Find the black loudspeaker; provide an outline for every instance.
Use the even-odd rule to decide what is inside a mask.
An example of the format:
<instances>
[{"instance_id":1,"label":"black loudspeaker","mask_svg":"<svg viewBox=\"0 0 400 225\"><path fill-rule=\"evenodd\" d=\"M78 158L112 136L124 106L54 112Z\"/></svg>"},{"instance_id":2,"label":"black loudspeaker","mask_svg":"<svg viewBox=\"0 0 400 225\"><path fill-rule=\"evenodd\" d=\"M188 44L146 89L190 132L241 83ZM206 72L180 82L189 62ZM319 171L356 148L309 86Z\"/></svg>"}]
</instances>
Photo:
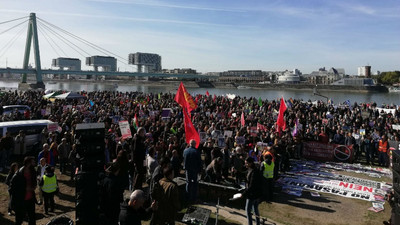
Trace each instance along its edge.
<instances>
[{"instance_id":1,"label":"black loudspeaker","mask_svg":"<svg viewBox=\"0 0 400 225\"><path fill-rule=\"evenodd\" d=\"M104 123L89 123L85 124L77 124L75 134L75 141L77 153L79 155L80 163L81 167L83 171L98 171L104 170L105 158L105 153L104 155L105 148L105 144L104 140L105 136L105 128Z\"/></svg>"},{"instance_id":2,"label":"black loudspeaker","mask_svg":"<svg viewBox=\"0 0 400 225\"><path fill-rule=\"evenodd\" d=\"M392 151L392 163L393 181L393 186L394 190L400 193L400 150L395 150L397 151Z\"/></svg>"},{"instance_id":3,"label":"black loudspeaker","mask_svg":"<svg viewBox=\"0 0 400 225\"><path fill-rule=\"evenodd\" d=\"M400 150L396 150L392 151L392 167L393 171L398 171L396 172L400 173Z\"/></svg>"},{"instance_id":4,"label":"black loudspeaker","mask_svg":"<svg viewBox=\"0 0 400 225\"><path fill-rule=\"evenodd\" d=\"M76 225L93 225L98 224L99 220L99 177L98 173L90 172L79 172L76 176L76 208L75 206L76 213Z\"/></svg>"},{"instance_id":5,"label":"black loudspeaker","mask_svg":"<svg viewBox=\"0 0 400 225\"><path fill-rule=\"evenodd\" d=\"M396 215L400 215L400 192L397 192L395 189L394 194L394 199L393 206L392 206Z\"/></svg>"},{"instance_id":6,"label":"black loudspeaker","mask_svg":"<svg viewBox=\"0 0 400 225\"><path fill-rule=\"evenodd\" d=\"M397 171L393 170L392 173L393 171L393 189L396 191L400 193L400 173Z\"/></svg>"}]
</instances>

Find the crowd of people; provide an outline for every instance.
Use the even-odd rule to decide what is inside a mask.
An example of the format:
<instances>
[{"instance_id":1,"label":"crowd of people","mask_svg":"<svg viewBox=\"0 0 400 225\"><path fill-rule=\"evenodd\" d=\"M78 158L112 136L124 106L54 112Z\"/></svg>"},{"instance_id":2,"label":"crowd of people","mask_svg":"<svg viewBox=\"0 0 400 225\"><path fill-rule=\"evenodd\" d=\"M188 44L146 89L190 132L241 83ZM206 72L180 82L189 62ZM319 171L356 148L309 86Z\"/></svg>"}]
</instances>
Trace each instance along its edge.
<instances>
[{"instance_id":1,"label":"crowd of people","mask_svg":"<svg viewBox=\"0 0 400 225\"><path fill-rule=\"evenodd\" d=\"M9 205L15 210L17 224L21 224L22 213L31 216L35 203L44 202L45 211L54 209L54 194L58 191L54 168L58 166L62 173L69 173L74 180L75 169L79 166L74 137L76 125L80 123L104 123L106 134L104 140L105 149L104 156L106 177L102 186L103 192L101 206L109 224L132 224L140 224L140 218L152 211L151 224L173 224L180 207L178 189L172 177L181 176L186 178L186 198L191 203L198 202L198 177L209 182L230 184L239 187L245 183L247 188L242 197L247 198L246 205L247 214L250 219L252 210L258 215L258 198L270 202L273 198L273 180L277 178L279 173L290 169L290 158L302 158L303 142L312 141L353 146L354 160L370 164L377 163L381 166L389 166L389 148L399 146L390 146L388 141L399 141L400 134L391 126L399 123L400 113L395 106L384 106L396 110L388 112L376 110L376 103L333 105L318 101L314 102L291 99L286 102L287 108L284 114L286 129L277 132L276 122L281 102L277 100L265 100L253 98L204 95L193 96L197 106L191 113L191 119L200 134L201 139L200 143L186 141L182 107L175 101L173 93L151 93L98 91L92 92L80 92L87 98L67 100L43 99L44 93L39 91L10 91L0 99L0 105L28 105L32 110L22 113L17 111L8 115L1 115L0 121L47 119L58 123L60 128L56 132L42 131L38 141L40 148L33 157L25 158L22 169L12 169L9 176L10 192L13 202L25 203ZM0 141L0 166L2 170L12 165L11 151L15 148L24 148L24 130L17 134L7 133ZM118 121L128 121L131 130L134 134L132 138L123 138ZM44 199L35 200L34 193L35 187L39 184ZM142 213L145 198L151 198L150 208ZM127 189L133 191L129 199L125 202L122 192ZM24 182L26 189L14 188L17 182ZM141 191L149 185L149 195ZM41 167L37 170L33 170L36 163Z\"/></svg>"}]
</instances>

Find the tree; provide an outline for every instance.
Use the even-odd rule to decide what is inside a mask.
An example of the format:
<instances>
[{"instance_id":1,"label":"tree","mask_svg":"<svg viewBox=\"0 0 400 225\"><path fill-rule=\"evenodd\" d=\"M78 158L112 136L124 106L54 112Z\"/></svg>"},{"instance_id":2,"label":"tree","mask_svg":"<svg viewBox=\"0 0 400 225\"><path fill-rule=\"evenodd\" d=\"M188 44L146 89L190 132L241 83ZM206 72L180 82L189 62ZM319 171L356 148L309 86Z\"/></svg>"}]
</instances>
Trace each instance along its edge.
<instances>
[{"instance_id":1,"label":"tree","mask_svg":"<svg viewBox=\"0 0 400 225\"><path fill-rule=\"evenodd\" d=\"M381 83L387 85L392 85L400 82L400 71L392 71L390 72L382 72L378 77L378 83Z\"/></svg>"}]
</instances>

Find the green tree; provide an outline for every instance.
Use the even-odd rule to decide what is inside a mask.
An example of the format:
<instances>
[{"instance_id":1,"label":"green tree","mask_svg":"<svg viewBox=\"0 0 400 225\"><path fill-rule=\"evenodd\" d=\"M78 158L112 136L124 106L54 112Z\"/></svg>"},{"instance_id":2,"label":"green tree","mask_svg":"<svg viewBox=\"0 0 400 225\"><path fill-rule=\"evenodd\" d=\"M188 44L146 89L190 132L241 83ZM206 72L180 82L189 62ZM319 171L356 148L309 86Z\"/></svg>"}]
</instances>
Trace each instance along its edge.
<instances>
[{"instance_id":1,"label":"green tree","mask_svg":"<svg viewBox=\"0 0 400 225\"><path fill-rule=\"evenodd\" d=\"M381 83L385 85L392 85L400 82L400 71L392 71L388 72L383 72L379 75L377 79L378 83Z\"/></svg>"}]
</instances>

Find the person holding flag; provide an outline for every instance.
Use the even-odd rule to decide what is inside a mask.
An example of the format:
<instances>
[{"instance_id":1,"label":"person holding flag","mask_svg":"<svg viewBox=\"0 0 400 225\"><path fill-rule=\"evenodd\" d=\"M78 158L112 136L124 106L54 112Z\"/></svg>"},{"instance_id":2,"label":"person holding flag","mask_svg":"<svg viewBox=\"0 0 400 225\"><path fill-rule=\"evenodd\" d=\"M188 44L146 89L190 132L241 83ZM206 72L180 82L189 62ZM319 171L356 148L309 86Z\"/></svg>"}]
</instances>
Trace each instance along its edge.
<instances>
[{"instance_id":1,"label":"person holding flag","mask_svg":"<svg viewBox=\"0 0 400 225\"><path fill-rule=\"evenodd\" d=\"M281 97L280 104L279 112L276 124L277 125L276 130L280 135L282 131L286 129L286 122L284 118L284 112L286 111L287 107L286 105L283 97Z\"/></svg>"},{"instance_id":2,"label":"person holding flag","mask_svg":"<svg viewBox=\"0 0 400 225\"><path fill-rule=\"evenodd\" d=\"M198 107L196 103L193 99L192 97L187 91L182 82L181 82L175 97L175 101L184 109L186 109L190 116L190 112Z\"/></svg>"}]
</instances>

